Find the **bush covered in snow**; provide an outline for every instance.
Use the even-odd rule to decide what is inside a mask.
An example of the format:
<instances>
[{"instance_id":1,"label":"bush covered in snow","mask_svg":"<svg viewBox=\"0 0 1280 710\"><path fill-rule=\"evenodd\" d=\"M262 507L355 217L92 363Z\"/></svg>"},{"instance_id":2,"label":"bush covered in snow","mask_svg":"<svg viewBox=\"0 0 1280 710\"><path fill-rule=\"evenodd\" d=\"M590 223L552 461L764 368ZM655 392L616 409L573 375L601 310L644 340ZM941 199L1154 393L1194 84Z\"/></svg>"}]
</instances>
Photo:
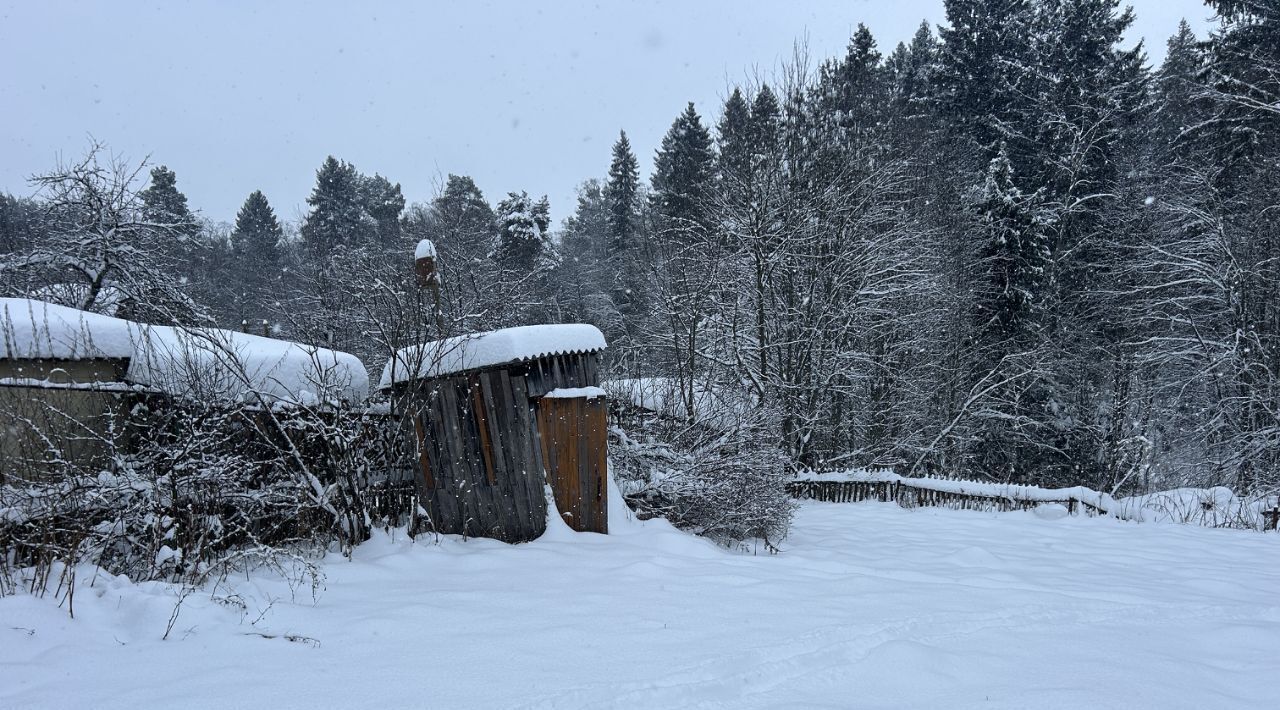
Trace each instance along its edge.
<instances>
[{"instance_id":1,"label":"bush covered in snow","mask_svg":"<svg viewBox=\"0 0 1280 710\"><path fill-rule=\"evenodd\" d=\"M764 425L765 414L758 411L740 411L734 417L720 416L711 424L683 419L614 400L609 440L612 471L627 501L641 517L665 517L676 525L727 545L759 538L771 548L786 535L796 505L784 488L789 477L783 452Z\"/></svg>"},{"instance_id":2,"label":"bush covered in snow","mask_svg":"<svg viewBox=\"0 0 1280 710\"><path fill-rule=\"evenodd\" d=\"M334 547L346 552L367 538L377 519L370 511L371 477L385 470L393 442L384 436L376 418L357 410L301 407L230 406L152 397L139 400L103 430L98 457L68 455L52 437L46 450L28 452L0 476L0 594L22 585L36 592L74 593L76 566L87 564L134 579L198 583L247 567L265 565L279 568L301 580L317 573L310 560L317 553ZM42 426L28 416L27 426Z\"/></svg>"},{"instance_id":3,"label":"bush covered in snow","mask_svg":"<svg viewBox=\"0 0 1280 710\"><path fill-rule=\"evenodd\" d=\"M1264 492L1240 496L1227 487L1208 488L1181 488L1122 498L1115 502L1111 512L1124 519L1145 522L1167 522L1226 528L1265 530L1268 524L1265 512L1280 508L1280 495Z\"/></svg>"}]
</instances>

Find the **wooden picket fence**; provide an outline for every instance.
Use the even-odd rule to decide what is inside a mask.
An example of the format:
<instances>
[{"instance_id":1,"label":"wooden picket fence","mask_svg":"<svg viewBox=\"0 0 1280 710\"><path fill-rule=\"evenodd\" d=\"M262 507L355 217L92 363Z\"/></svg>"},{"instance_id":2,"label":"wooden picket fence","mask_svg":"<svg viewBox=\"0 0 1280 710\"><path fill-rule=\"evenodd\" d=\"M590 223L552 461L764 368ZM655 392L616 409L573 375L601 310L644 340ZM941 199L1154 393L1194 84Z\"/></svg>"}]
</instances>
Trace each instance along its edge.
<instances>
[{"instance_id":1,"label":"wooden picket fence","mask_svg":"<svg viewBox=\"0 0 1280 710\"><path fill-rule=\"evenodd\" d=\"M787 483L787 492L794 497L826 502L850 502L869 501L894 502L903 507L920 507L931 506L970 510L1003 511L1027 510L1049 503L1063 504L1071 514L1104 515L1108 513L1093 503L1074 496L1065 496L1059 500L1047 500L1041 497L1021 498L1014 494L994 494L982 492L956 492L936 490L924 484L916 485L909 479L891 481L799 480Z\"/></svg>"}]
</instances>

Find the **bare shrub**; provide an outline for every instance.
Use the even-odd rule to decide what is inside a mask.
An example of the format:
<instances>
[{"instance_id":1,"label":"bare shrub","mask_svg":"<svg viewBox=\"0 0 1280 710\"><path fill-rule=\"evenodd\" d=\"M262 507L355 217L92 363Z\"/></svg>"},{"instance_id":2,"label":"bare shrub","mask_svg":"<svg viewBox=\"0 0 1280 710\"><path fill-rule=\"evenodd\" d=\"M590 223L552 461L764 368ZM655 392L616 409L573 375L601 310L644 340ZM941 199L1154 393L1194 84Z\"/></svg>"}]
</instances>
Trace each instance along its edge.
<instances>
[{"instance_id":1,"label":"bare shrub","mask_svg":"<svg viewBox=\"0 0 1280 710\"><path fill-rule=\"evenodd\" d=\"M761 540L771 552L786 534L796 505L784 489L789 476L785 456L763 410L750 407L732 411L721 410L704 421L674 417L615 400L609 440L612 471L626 500L642 518L663 516L677 526L730 546L752 539Z\"/></svg>"}]
</instances>

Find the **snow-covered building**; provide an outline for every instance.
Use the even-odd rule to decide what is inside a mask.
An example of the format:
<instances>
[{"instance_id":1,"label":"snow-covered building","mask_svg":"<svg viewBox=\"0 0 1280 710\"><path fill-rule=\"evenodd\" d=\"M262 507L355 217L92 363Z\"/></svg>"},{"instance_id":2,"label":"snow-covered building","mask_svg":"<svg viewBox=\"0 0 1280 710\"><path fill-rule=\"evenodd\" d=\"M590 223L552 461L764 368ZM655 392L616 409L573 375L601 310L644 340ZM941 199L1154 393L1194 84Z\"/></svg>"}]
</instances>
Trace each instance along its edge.
<instances>
[{"instance_id":1,"label":"snow-covered building","mask_svg":"<svg viewBox=\"0 0 1280 710\"><path fill-rule=\"evenodd\" d=\"M572 529L607 533L606 408L604 393L599 387L598 355L607 345L599 330L587 324L525 326L448 338L401 350L385 367L378 387L390 393L416 453L417 481L429 525L439 532L491 537L513 542L535 539L545 531L547 508L546 489L549 485L558 511Z\"/></svg>"},{"instance_id":2,"label":"snow-covered building","mask_svg":"<svg viewBox=\"0 0 1280 710\"><path fill-rule=\"evenodd\" d=\"M187 400L231 405L290 406L339 406L363 401L368 393L368 373L360 360L346 353L221 329L153 326L32 299L0 298L0 425L5 433L0 445L0 460L5 462L43 460L51 447L72 458L90 458L130 431L121 425L138 401Z\"/></svg>"}]
</instances>

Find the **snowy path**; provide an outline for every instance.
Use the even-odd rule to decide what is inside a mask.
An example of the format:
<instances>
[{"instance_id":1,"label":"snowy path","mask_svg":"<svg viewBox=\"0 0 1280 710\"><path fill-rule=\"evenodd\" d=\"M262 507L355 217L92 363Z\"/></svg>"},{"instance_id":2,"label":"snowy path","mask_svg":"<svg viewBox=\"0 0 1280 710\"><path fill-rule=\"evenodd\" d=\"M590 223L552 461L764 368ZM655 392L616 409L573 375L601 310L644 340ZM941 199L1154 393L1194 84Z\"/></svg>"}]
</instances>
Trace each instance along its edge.
<instances>
[{"instance_id":1,"label":"snowy path","mask_svg":"<svg viewBox=\"0 0 1280 710\"><path fill-rule=\"evenodd\" d=\"M1043 520L1030 513L988 514L937 509L908 511L889 504L810 504L802 507L782 556L735 555L655 522L618 527L614 536L562 534L514 548L484 540L415 546L382 538L360 548L355 563L332 561L319 604L289 602L280 584L240 585L252 608L246 619L202 596L188 598L171 641L159 641L174 601L171 590L107 582L78 592L75 622L48 600L0 598L0 707L518 707L522 708L635 707L1052 707L1181 708L1275 707L1280 689L1280 535L1086 519ZM319 640L319 647L254 634L299 634ZM282 596L255 626L260 605Z\"/></svg>"}]
</instances>

